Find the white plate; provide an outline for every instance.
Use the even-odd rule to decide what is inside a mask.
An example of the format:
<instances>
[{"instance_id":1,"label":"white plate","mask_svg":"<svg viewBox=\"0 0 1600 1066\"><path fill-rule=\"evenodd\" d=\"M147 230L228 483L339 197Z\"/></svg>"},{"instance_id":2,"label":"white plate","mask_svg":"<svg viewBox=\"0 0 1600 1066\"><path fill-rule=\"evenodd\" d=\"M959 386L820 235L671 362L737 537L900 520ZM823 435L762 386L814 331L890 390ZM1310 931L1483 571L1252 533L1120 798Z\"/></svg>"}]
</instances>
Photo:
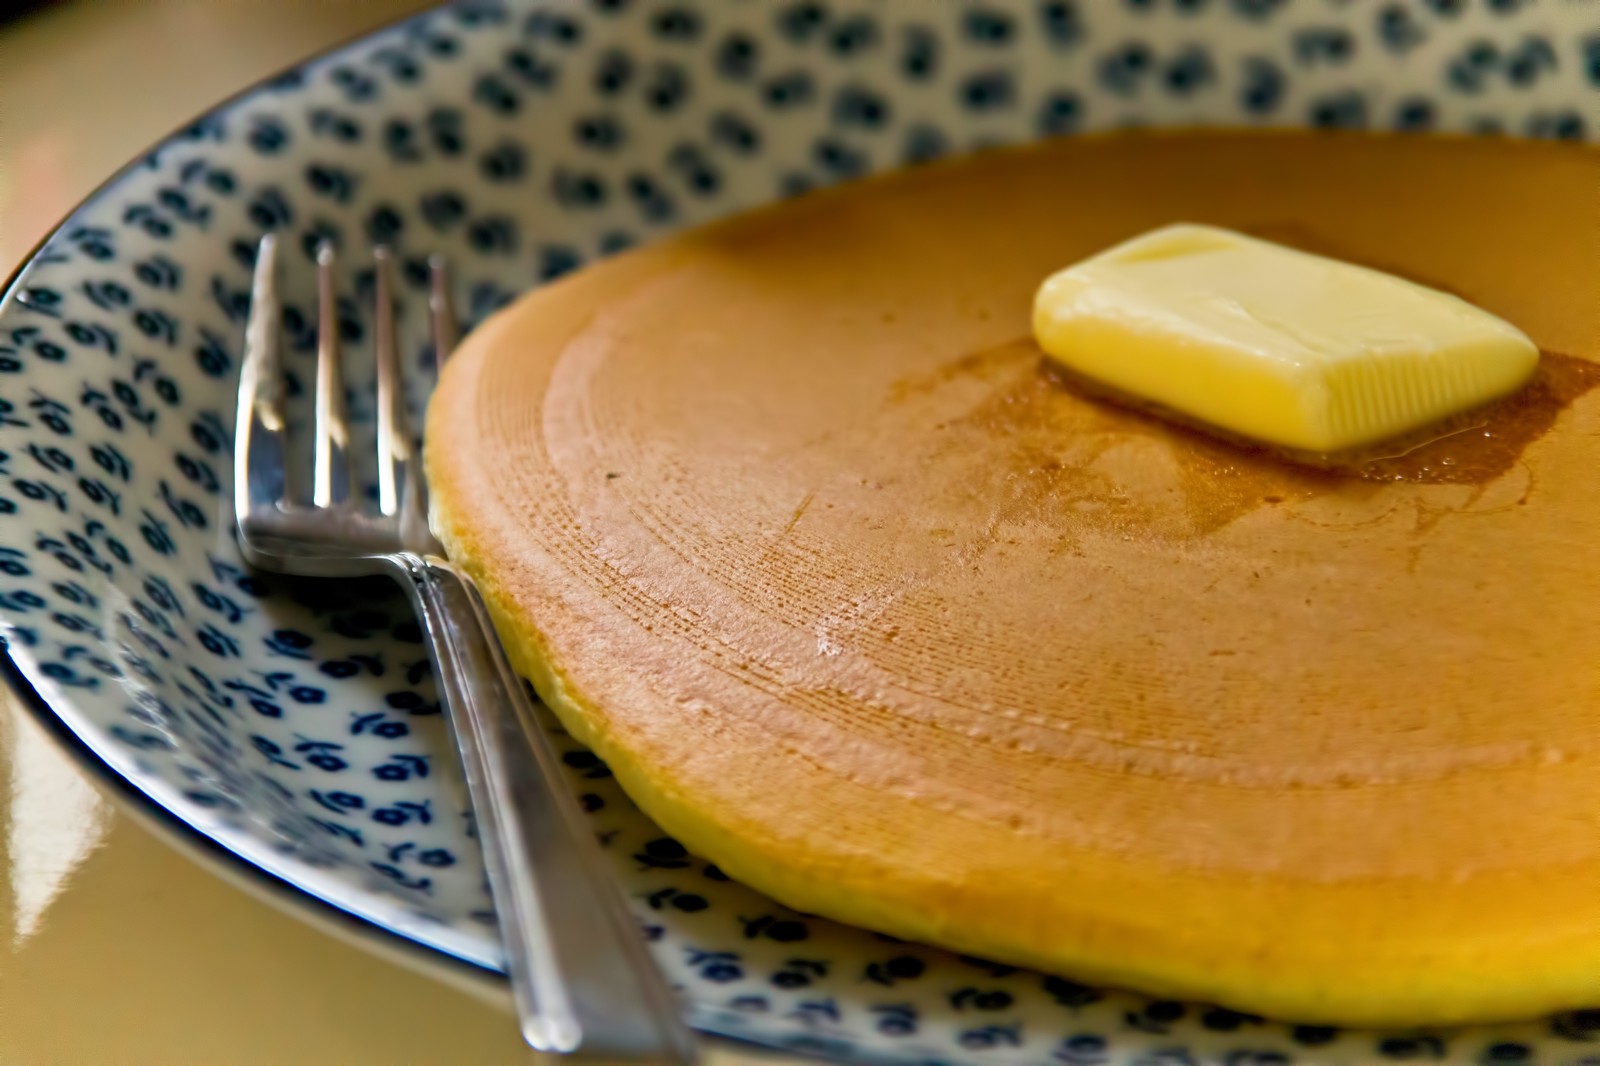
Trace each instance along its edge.
<instances>
[{"instance_id":1,"label":"white plate","mask_svg":"<svg viewBox=\"0 0 1600 1066\"><path fill-rule=\"evenodd\" d=\"M483 873L415 625L387 584L290 583L246 574L229 535L227 451L250 261L260 233L278 229L302 268L285 271L290 366L303 384L311 380L309 248L326 236L354 252L377 240L394 244L407 267L406 335L421 338L422 256L442 250L458 265L461 305L475 320L541 280L639 240L815 186L973 147L1136 124L1357 125L1589 138L1600 70L1594 9L1580 3L1323 3L1318 0L1045 0L960 5L926 0L535 3L464 3L377 33L240 96L153 149L83 205L13 278L0 311L0 600L16 682L83 757L171 828L278 887L304 913L341 914L414 946L431 967L501 965ZM1371 1034L1271 1023L1210 1007L1154 1002L904 944L787 911L724 878L660 833L631 806L593 756L565 740L568 766L665 965L705 1029L839 1058L928 1063L1288 1062L1452 1057L1475 1061L1575 1061L1600 1038L1600 1010L1524 1025L1452 1033ZM361 257L346 255L350 358L369 359ZM356 393L354 415L370 417L370 395ZM420 339L408 356L421 370L429 357Z\"/></svg>"}]
</instances>

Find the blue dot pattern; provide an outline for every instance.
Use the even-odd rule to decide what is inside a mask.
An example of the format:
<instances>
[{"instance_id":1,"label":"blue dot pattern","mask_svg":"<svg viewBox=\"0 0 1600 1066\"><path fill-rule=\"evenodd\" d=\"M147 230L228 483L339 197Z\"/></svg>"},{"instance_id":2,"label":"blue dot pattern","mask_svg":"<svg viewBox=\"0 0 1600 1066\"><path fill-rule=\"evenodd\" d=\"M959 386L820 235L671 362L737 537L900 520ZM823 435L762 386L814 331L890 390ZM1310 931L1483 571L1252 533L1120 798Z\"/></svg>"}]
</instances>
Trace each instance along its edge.
<instances>
[{"instance_id":1,"label":"blue dot pattern","mask_svg":"<svg viewBox=\"0 0 1600 1066\"><path fill-rule=\"evenodd\" d=\"M1594 140L1600 87L1600 20L1584 2L1487 0L974 0L779 0L718 4L598 0L583 5L463 0L278 76L162 142L66 222L14 281L0 310L0 610L10 656L59 718L113 773L250 864L418 944L493 968L503 962L473 830L416 622L387 582L303 583L248 573L232 545L228 502L232 405L254 245L264 231L282 234L291 260L282 283L292 422L306 422L315 343L310 258L322 239L345 251L338 318L356 380L369 373L371 270L358 253L377 241L395 248L402 274L401 314L419 407L432 369L423 324L428 252L446 252L459 267L459 302L470 325L532 286L665 232L846 179L985 146L1143 125L1301 126ZM896 1063L1274 1063L1446 1059L1478 1062L1599 1061L1600 1011L1575 1011L1537 1023L1438 1033L1374 1034L1273 1022L1217 1007L1154 1001L915 946L792 913L732 882L642 818L598 759L546 724L654 948L701 1027L823 1057ZM371 390L349 391L358 426L373 420Z\"/></svg>"}]
</instances>

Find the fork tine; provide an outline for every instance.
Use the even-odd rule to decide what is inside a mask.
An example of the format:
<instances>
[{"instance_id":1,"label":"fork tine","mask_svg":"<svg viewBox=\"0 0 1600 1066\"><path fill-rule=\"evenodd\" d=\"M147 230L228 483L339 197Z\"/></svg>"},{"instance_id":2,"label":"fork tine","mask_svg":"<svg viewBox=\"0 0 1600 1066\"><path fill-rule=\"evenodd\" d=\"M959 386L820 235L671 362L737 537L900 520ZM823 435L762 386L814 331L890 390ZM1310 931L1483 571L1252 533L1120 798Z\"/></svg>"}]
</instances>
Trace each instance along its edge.
<instances>
[{"instance_id":1,"label":"fork tine","mask_svg":"<svg viewBox=\"0 0 1600 1066\"><path fill-rule=\"evenodd\" d=\"M429 300L430 322L434 347L436 373L441 372L458 339L458 327L450 290L451 281L447 262L443 256L435 254L429 258L430 280L430 293Z\"/></svg>"},{"instance_id":2,"label":"fork tine","mask_svg":"<svg viewBox=\"0 0 1600 1066\"><path fill-rule=\"evenodd\" d=\"M409 509L416 506L419 473L416 469L395 329L392 281L392 255L387 248L375 248L375 339L377 370L377 436L379 475L379 511L387 517L401 513L402 501Z\"/></svg>"},{"instance_id":3,"label":"fork tine","mask_svg":"<svg viewBox=\"0 0 1600 1066\"><path fill-rule=\"evenodd\" d=\"M234 492L235 512L241 522L251 513L264 509L278 509L286 500L284 386L279 338L280 308L276 290L276 238L270 233L260 240L252 285L252 295L246 331L246 350L241 372L235 427L234 468Z\"/></svg>"},{"instance_id":4,"label":"fork tine","mask_svg":"<svg viewBox=\"0 0 1600 1066\"><path fill-rule=\"evenodd\" d=\"M345 403L340 331L333 275L335 251L331 243L323 242L317 250L318 291L319 313L312 499L314 506L324 507L343 502L348 498L350 481L349 432Z\"/></svg>"}]
</instances>

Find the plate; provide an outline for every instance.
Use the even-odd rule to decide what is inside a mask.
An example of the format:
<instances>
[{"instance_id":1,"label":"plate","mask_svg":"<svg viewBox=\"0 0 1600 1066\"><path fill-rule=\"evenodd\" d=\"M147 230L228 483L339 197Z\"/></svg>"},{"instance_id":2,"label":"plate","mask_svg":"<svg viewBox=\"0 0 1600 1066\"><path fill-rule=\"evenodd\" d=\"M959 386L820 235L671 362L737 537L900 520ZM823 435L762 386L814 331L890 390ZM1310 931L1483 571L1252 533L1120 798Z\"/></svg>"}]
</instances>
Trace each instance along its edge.
<instances>
[{"instance_id":1,"label":"plate","mask_svg":"<svg viewBox=\"0 0 1600 1066\"><path fill-rule=\"evenodd\" d=\"M437 966L502 964L477 849L415 624L387 584L292 583L246 572L230 539L227 502L230 421L254 241L269 229L286 237L285 334L297 383L312 380L310 249L329 238L346 251L342 319L355 381L366 371L370 275L357 253L376 240L398 249L407 287L402 311L419 407L429 371L422 316L426 253L442 250L457 264L460 307L474 322L534 284L661 233L851 177L972 148L1130 125L1255 124L1435 129L1586 139L1599 54L1580 4L1289 5L1262 0L1200 3L645 3L465 3L400 24L275 78L211 112L131 164L61 226L10 282L0 313L0 611L16 678L94 767L164 819L292 894L308 915L335 910L413 945ZM1577 1061L1600 1050L1600 1011L1578 1011L1538 1023L1450 1032L1372 1034L1269 1022L1202 1005L1156 1002L904 944L783 910L695 858L633 810L596 757L564 738L566 766L664 963L704 1029L839 1059L913 1063L1341 1061L1419 1057L1493 1061ZM371 395L355 391L352 414L370 422Z\"/></svg>"}]
</instances>

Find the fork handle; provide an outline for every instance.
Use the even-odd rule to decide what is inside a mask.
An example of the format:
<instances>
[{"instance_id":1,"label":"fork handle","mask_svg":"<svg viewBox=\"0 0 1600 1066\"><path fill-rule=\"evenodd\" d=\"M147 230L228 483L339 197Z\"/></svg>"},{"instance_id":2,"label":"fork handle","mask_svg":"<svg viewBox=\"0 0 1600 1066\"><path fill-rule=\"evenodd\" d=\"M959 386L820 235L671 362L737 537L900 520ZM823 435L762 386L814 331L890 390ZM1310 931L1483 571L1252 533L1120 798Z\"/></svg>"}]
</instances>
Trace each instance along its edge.
<instances>
[{"instance_id":1,"label":"fork handle","mask_svg":"<svg viewBox=\"0 0 1600 1066\"><path fill-rule=\"evenodd\" d=\"M523 684L508 663L478 592L469 579L443 560L407 553L392 557L423 624L442 697L458 744L509 966L523 1038L538 1051L578 1053L611 1062L694 1063L694 1042L683 1023L675 997L649 953L587 821L563 782L555 751L537 719Z\"/></svg>"}]
</instances>

